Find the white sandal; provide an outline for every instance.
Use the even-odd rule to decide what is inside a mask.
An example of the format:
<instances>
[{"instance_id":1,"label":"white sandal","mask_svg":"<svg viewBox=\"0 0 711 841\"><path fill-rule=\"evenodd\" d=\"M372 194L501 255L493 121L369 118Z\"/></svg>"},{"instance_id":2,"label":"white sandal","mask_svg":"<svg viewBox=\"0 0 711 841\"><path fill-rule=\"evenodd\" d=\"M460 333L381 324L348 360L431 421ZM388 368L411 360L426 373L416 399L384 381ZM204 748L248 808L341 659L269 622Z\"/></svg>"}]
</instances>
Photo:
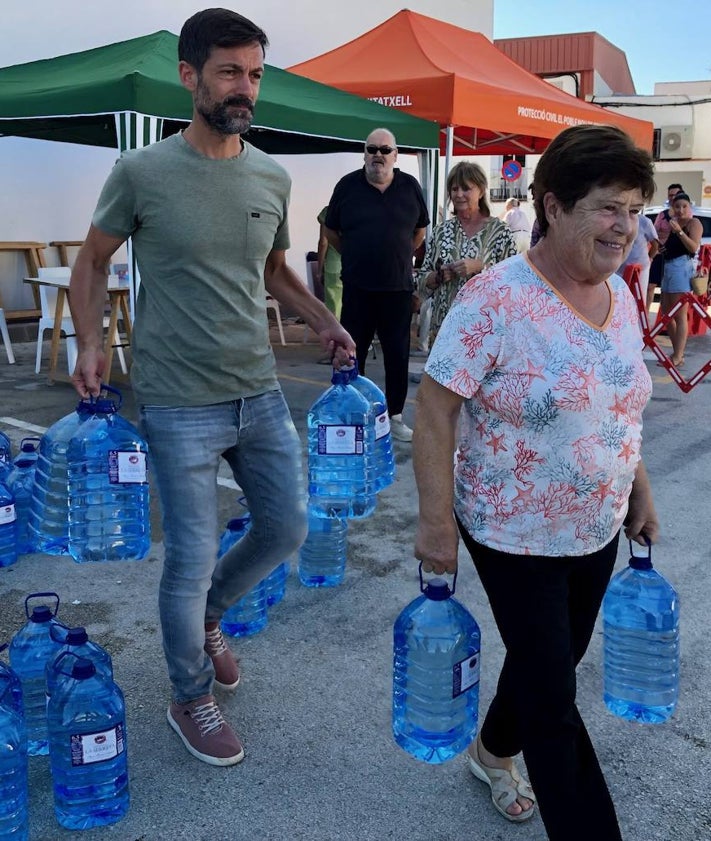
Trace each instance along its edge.
<instances>
[{"instance_id":1,"label":"white sandal","mask_svg":"<svg viewBox=\"0 0 711 841\"><path fill-rule=\"evenodd\" d=\"M529 819L533 816L535 803L535 796L529 783L521 777L515 765L509 770L492 768L483 764L480 757L479 750L480 740L478 736L474 745L476 759L468 750L467 755L470 770L474 776L488 785L491 791L492 803L499 813L508 820L514 822L521 822ZM530 808L515 815L511 814L506 811L520 796L529 799L533 804Z\"/></svg>"}]
</instances>

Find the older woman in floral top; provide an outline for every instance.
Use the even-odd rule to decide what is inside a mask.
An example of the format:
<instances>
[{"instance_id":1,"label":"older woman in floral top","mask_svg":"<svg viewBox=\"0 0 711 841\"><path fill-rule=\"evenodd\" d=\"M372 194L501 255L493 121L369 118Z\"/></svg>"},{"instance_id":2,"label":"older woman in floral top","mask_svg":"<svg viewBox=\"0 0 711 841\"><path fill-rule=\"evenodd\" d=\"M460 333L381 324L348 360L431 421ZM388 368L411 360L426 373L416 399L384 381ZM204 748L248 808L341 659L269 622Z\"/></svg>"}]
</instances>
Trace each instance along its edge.
<instances>
[{"instance_id":1,"label":"older woman in floral top","mask_svg":"<svg viewBox=\"0 0 711 841\"><path fill-rule=\"evenodd\" d=\"M436 337L440 327L456 295L467 280L491 266L517 253L517 248L510 227L491 215L487 199L488 186L485 173L476 163L460 162L450 171L447 181L447 194L454 208L454 216L434 228L421 269L418 274L418 286L421 297L432 297L432 306L430 330L430 346Z\"/></svg>"}]
</instances>

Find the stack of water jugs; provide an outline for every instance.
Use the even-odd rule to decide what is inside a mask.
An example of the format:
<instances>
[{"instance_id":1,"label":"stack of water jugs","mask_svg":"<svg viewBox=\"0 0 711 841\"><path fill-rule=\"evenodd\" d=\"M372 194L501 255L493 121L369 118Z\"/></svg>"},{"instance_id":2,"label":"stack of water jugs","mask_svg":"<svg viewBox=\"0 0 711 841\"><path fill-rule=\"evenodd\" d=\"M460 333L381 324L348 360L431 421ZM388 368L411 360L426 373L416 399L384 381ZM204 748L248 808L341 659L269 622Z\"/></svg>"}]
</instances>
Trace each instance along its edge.
<instances>
[{"instance_id":1,"label":"stack of water jugs","mask_svg":"<svg viewBox=\"0 0 711 841\"><path fill-rule=\"evenodd\" d=\"M224 633L234 637L242 637L256 634L266 626L268 619L268 608L278 603L283 599L289 570L289 563L285 560L237 602L226 611L221 621L221 627ZM238 504L242 510L240 516L229 520L219 542L218 558L223 555L249 531L251 523L251 515L247 507L247 499L243 496L238 498Z\"/></svg>"},{"instance_id":2,"label":"stack of water jugs","mask_svg":"<svg viewBox=\"0 0 711 841\"><path fill-rule=\"evenodd\" d=\"M375 510L376 494L394 481L395 470L388 411L384 394L374 382L359 374L356 361L352 360L354 366L333 371L331 385L312 406L308 414L308 536L299 553L299 578L304 585L312 587L336 586L342 582L346 565L348 519L366 518Z\"/></svg>"},{"instance_id":3,"label":"stack of water jugs","mask_svg":"<svg viewBox=\"0 0 711 841\"><path fill-rule=\"evenodd\" d=\"M129 806L125 705L121 690L114 681L111 658L103 648L88 639L85 629L64 627L57 619L59 597L54 593L35 593L25 599L27 622L14 636L9 647L10 667L0 663L0 838L28 841L28 757L49 754L53 787L55 814L60 825L69 829L82 829L114 823L127 813Z\"/></svg>"},{"instance_id":4,"label":"stack of water jugs","mask_svg":"<svg viewBox=\"0 0 711 841\"><path fill-rule=\"evenodd\" d=\"M81 401L74 412L60 419L39 439L24 439L18 456L10 462L10 441L0 433L0 566L11 565L22 553L37 552L56 555L69 553L76 562L141 559L150 549L149 493L147 479L147 447L135 427L120 415L121 394L116 390L104 385L103 392L116 394L117 400L104 396Z\"/></svg>"}]
</instances>

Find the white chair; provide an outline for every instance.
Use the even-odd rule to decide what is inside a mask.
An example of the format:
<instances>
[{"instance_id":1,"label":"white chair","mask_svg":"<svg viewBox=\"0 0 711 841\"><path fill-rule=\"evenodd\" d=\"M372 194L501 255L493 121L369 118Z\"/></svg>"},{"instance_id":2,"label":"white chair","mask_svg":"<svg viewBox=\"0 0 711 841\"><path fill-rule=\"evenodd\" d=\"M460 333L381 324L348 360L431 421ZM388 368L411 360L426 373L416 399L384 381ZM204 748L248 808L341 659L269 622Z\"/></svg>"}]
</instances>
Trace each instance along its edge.
<instances>
[{"instance_id":1,"label":"white chair","mask_svg":"<svg viewBox=\"0 0 711 841\"><path fill-rule=\"evenodd\" d=\"M0 334L2 337L7 355L9 364L15 364L15 359L11 343L3 308L0 307Z\"/></svg>"},{"instance_id":2,"label":"white chair","mask_svg":"<svg viewBox=\"0 0 711 841\"><path fill-rule=\"evenodd\" d=\"M266 296L266 305L267 309L273 309L275 314L282 346L286 345L280 312L280 307L278 301L268 294Z\"/></svg>"},{"instance_id":3,"label":"white chair","mask_svg":"<svg viewBox=\"0 0 711 841\"><path fill-rule=\"evenodd\" d=\"M53 286L38 285L39 289L41 310L41 316L39 320L35 372L39 374L41 367L44 331L54 329L58 286L64 286L68 287L71 274L71 267L56 267L38 268L38 279L53 282ZM72 320L68 299L65 294L63 310L60 329L66 340L68 371L72 373L76 364L77 356L77 346L75 330ZM122 373L127 374L128 370L123 349L120 345L116 345L116 352L120 362ZM109 318L105 317L103 321L104 330L108 327Z\"/></svg>"}]
</instances>

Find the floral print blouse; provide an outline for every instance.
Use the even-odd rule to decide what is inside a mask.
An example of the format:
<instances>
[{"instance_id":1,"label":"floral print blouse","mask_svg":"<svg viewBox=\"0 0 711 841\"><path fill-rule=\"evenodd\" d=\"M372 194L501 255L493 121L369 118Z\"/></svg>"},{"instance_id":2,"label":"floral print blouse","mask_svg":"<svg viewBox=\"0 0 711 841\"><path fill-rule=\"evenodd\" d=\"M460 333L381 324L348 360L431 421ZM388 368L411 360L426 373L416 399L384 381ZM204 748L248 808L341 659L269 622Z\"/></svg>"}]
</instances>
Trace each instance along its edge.
<instances>
[{"instance_id":1,"label":"floral print blouse","mask_svg":"<svg viewBox=\"0 0 711 841\"><path fill-rule=\"evenodd\" d=\"M489 217L480 231L469 238L455 215L434 228L422 266L418 271L418 291L423 298L432 296L432 309L430 327L430 348L434 341L441 325L457 294L467 279L446 283L433 290L427 288L425 282L428 274L435 270L438 260L443 264L464 258L481 259L485 269L517 253L517 249L512 232L506 224L494 217Z\"/></svg>"},{"instance_id":2,"label":"floral print blouse","mask_svg":"<svg viewBox=\"0 0 711 841\"><path fill-rule=\"evenodd\" d=\"M623 280L614 274L606 281L612 302L606 322L599 327L586 320L541 276L524 255L519 255L476 276L464 286L443 324L424 370L440 384L465 399L459 421L460 427L455 466L455 511L472 538L498 551L554 557L586 555L605 547L623 523L641 449L642 414L651 394L651 380L641 355L642 339L635 302Z\"/></svg>"}]
</instances>

